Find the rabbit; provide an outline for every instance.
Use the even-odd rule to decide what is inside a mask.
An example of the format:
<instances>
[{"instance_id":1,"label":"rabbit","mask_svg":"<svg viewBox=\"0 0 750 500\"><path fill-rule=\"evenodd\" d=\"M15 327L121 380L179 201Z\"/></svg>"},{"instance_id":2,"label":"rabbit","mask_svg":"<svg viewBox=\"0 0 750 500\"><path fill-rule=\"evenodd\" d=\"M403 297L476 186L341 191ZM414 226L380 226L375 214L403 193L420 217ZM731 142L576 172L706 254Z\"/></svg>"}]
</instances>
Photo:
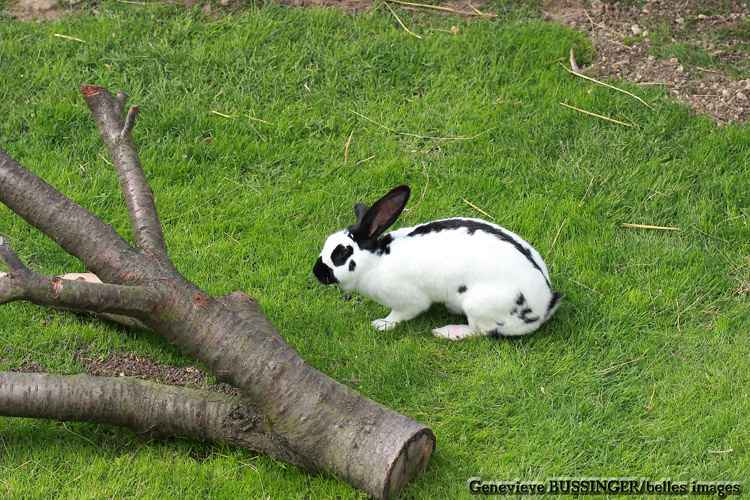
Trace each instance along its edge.
<instances>
[{"instance_id":1,"label":"rabbit","mask_svg":"<svg viewBox=\"0 0 750 500\"><path fill-rule=\"evenodd\" d=\"M547 268L538 252L516 234L493 223L474 218L448 218L399 229L381 236L399 217L410 196L409 186L401 185L393 189L369 207L360 203L354 205L356 223L329 236L313 268L315 277L324 285L336 283L344 290L355 290L392 310L386 317L372 321L372 326L382 331L390 329L400 322L410 320L429 308L432 303L443 303L449 312L467 316L468 324L448 325L431 330L435 336L455 340L476 336L520 336L537 330L559 307L562 295L552 290Z\"/></svg>"}]
</instances>

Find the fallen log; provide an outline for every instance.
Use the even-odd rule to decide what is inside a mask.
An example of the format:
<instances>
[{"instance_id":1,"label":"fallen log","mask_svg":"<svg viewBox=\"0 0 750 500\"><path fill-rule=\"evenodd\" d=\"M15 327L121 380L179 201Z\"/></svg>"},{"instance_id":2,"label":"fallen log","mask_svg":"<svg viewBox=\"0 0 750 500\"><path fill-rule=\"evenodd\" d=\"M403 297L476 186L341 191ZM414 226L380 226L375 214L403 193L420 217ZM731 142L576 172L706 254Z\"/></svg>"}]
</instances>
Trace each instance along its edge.
<instances>
[{"instance_id":1,"label":"fallen log","mask_svg":"<svg viewBox=\"0 0 750 500\"><path fill-rule=\"evenodd\" d=\"M43 305L135 318L137 324L160 334L208 366L218 378L240 389L278 436L282 436L290 456L284 458L314 470L332 472L378 499L396 497L410 479L424 469L436 446L433 431L417 421L386 408L314 369L295 351L257 308L234 306L207 294L177 271L169 258L152 193L145 177L132 136L138 107L126 107L127 95L121 92L114 96L104 87L81 86L82 96L96 120L124 192L135 244L131 246L111 227L35 175L0 149L0 201L75 257L102 280L102 284L39 275L26 268L7 243L0 246L8 274L0 278L0 303L21 300Z\"/></svg>"}]
</instances>

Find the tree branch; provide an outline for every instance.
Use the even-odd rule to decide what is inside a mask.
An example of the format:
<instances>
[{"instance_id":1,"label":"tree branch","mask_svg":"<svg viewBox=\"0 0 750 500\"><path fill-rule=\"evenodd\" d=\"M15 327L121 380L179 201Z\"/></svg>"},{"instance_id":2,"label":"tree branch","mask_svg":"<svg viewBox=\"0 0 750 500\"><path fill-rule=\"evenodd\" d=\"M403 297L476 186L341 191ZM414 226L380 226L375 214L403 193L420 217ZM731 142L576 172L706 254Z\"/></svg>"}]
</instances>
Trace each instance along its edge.
<instances>
[{"instance_id":1,"label":"tree branch","mask_svg":"<svg viewBox=\"0 0 750 500\"><path fill-rule=\"evenodd\" d=\"M167 284L159 283L159 291L152 283L148 286L131 286L96 283L83 280L69 280L54 276L46 276L35 273L24 266L5 239L0 237L0 258L5 264L9 272L0 278L0 304L16 300L22 300L45 306L125 315L137 318L156 318L167 296Z\"/></svg>"},{"instance_id":2,"label":"tree branch","mask_svg":"<svg viewBox=\"0 0 750 500\"><path fill-rule=\"evenodd\" d=\"M10 157L4 150L0 147L0 201L63 248L68 253L76 257L105 282L126 282L145 277L157 277L160 273L158 268L144 258L111 227L88 210L75 203Z\"/></svg>"},{"instance_id":3,"label":"tree branch","mask_svg":"<svg viewBox=\"0 0 750 500\"><path fill-rule=\"evenodd\" d=\"M122 130L120 133L121 136L128 134L131 134L135 124L135 118L137 114L139 107L136 105L132 105L129 109L127 113L126 120Z\"/></svg>"},{"instance_id":4,"label":"tree branch","mask_svg":"<svg viewBox=\"0 0 750 500\"><path fill-rule=\"evenodd\" d=\"M227 381L244 392L272 423L274 431L283 437L298 454L313 463L316 470L328 470L375 497L384 499L396 496L411 478L423 470L435 449L435 437L431 430L415 420L390 410L326 376L307 363L257 308L234 305L234 301L245 297L234 296L223 302L212 297L178 273L167 259L150 189L147 185L130 134L120 135L126 127L123 119L125 96L112 97L107 90L99 87L82 87L84 97L96 118L105 141L114 141L110 150L114 162L123 166L117 174L125 177L126 198L134 194L143 210L129 209L137 242L145 252L118 244L122 240L112 229L44 183L6 155L0 153L0 200L55 239L68 252L77 256L106 283L141 284L153 291L164 285L161 308L139 318L148 329L161 334L181 348L186 354L195 356L206 364L220 380ZM136 316L140 308L101 307L98 301L81 298L82 309L111 311ZM63 290L75 290L76 281L63 283ZM71 211L58 217L58 204ZM92 225L85 230L80 227L81 219ZM12 282L17 279L14 275L1 279ZM98 286L81 281L80 286ZM110 251L113 246L125 253ZM91 246L92 238L99 247ZM123 289L115 287L104 291Z\"/></svg>"},{"instance_id":5,"label":"tree branch","mask_svg":"<svg viewBox=\"0 0 750 500\"><path fill-rule=\"evenodd\" d=\"M107 88L85 85L81 85L80 89L86 103L96 120L100 130L101 137L107 146L125 197L136 246L152 253L165 263L171 263L167 251L154 200L153 192L147 182L131 133L134 126L138 107L132 105L125 116L124 108L128 95L119 91L115 99Z\"/></svg>"},{"instance_id":6,"label":"tree branch","mask_svg":"<svg viewBox=\"0 0 750 500\"><path fill-rule=\"evenodd\" d=\"M8 268L9 274L17 276L26 277L32 273L17 256L13 251L11 247L5 238L0 237L0 258L6 266Z\"/></svg>"},{"instance_id":7,"label":"tree branch","mask_svg":"<svg viewBox=\"0 0 750 500\"><path fill-rule=\"evenodd\" d=\"M248 400L238 396L160 384L132 378L97 377L83 374L66 376L34 373L19 373L0 371L0 416L39 418L67 421L89 422L114 425L130 428L143 438L148 439L169 436L182 436L214 442L228 442L247 449L267 453L273 458L285 460L314 470L315 464L291 448L284 438L273 431L270 421Z\"/></svg>"}]
</instances>

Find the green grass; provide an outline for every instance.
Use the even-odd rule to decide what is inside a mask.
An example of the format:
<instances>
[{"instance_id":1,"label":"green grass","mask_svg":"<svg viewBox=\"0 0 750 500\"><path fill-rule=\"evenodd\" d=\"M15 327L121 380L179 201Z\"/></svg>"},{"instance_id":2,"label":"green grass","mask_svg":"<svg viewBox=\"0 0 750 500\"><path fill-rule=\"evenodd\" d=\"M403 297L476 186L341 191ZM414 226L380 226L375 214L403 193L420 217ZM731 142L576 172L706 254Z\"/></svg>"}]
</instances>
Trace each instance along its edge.
<instances>
[{"instance_id":1,"label":"green grass","mask_svg":"<svg viewBox=\"0 0 750 500\"><path fill-rule=\"evenodd\" d=\"M439 446L427 471L408 486L404 498L467 498L467 478L539 480L555 476L646 476L657 479L748 481L750 397L749 241L750 129L736 125L720 129L661 94L622 84L656 107L652 111L630 97L572 76L559 66L573 44L590 51L581 34L537 21L534 14L505 3L497 20L474 21L399 10L399 16L422 40L405 33L387 10L357 16L324 9L301 11L270 5L223 11L207 17L199 8L103 2L96 14L38 23L0 22L0 145L15 158L131 239L123 198L94 123L77 90L78 83L96 84L126 91L141 108L134 135L157 201L171 255L180 271L214 295L242 289L258 297L267 316L312 365L379 402L432 426ZM532 243L546 259L554 287L566 295L560 310L537 334L518 340L475 339L457 343L435 339L428 331L452 319L439 307L385 334L371 329L369 322L387 311L369 300L318 284L310 271L326 235L353 222L352 203L372 201L398 183L410 183L415 195L398 226L449 216L479 216L465 198ZM312 474L240 449L180 439L142 442L128 431L104 426L2 418L0 422L0 494L12 498L364 498L337 478ZM83 371L76 351L104 354L122 349L175 365L194 362L162 339L72 314L23 304L0 306L0 370L33 360L55 374ZM34 270L44 273L83 271L83 266L5 208L0 206L0 231ZM443 137L478 137L457 141L425 140L393 133L357 116L352 110L400 132ZM561 102L634 124L628 128L565 108ZM681 231L648 231L621 227L624 222L679 227ZM353 129L346 166L343 149ZM54 33L81 38L86 43L55 37Z\"/></svg>"}]
</instances>

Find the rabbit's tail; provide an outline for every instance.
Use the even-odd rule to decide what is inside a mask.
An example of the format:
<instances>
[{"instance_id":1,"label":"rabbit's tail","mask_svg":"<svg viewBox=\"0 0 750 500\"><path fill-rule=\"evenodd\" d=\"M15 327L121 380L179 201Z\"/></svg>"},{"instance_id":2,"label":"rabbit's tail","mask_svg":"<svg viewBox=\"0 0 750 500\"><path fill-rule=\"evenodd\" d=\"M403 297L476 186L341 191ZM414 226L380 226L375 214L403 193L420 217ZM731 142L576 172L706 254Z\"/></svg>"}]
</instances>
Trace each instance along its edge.
<instances>
[{"instance_id":1,"label":"rabbit's tail","mask_svg":"<svg viewBox=\"0 0 750 500\"><path fill-rule=\"evenodd\" d=\"M561 302L563 295L559 292L554 292L550 301L547 308L544 319L545 321L553 315L558 308Z\"/></svg>"}]
</instances>

